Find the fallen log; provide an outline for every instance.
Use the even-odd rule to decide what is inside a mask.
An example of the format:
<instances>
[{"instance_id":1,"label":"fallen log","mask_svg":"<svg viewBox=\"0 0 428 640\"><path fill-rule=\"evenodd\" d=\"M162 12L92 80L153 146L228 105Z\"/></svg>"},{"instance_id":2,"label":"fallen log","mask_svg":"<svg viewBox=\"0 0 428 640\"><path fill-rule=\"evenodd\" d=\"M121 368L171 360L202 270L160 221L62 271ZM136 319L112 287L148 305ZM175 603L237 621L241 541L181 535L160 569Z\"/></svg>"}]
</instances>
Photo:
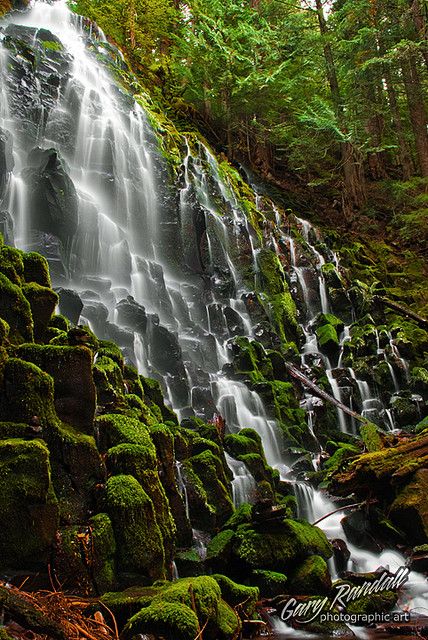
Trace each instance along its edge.
<instances>
[{"instance_id":1,"label":"fallen log","mask_svg":"<svg viewBox=\"0 0 428 640\"><path fill-rule=\"evenodd\" d=\"M405 307L400 304L389 299L381 296L373 296L373 300L380 303L389 308L390 308L404 316L413 320L420 326L424 329L428 331L428 320L411 310Z\"/></svg>"},{"instance_id":2,"label":"fallen log","mask_svg":"<svg viewBox=\"0 0 428 640\"><path fill-rule=\"evenodd\" d=\"M342 403L319 387L313 382L298 368L290 363L284 362L285 365L291 376L300 381L302 385L312 390L314 394L341 409L343 412L361 422L366 422L365 418Z\"/></svg>"}]
</instances>

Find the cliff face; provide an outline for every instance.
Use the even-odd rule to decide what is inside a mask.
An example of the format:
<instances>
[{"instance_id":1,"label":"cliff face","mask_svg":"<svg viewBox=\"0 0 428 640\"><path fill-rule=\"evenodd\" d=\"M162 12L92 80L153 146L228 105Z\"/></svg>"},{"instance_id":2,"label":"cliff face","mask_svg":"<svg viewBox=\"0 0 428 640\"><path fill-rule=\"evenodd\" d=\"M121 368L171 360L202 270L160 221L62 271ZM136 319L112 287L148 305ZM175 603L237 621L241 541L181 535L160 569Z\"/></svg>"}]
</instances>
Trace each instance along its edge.
<instances>
[{"instance_id":1,"label":"cliff face","mask_svg":"<svg viewBox=\"0 0 428 640\"><path fill-rule=\"evenodd\" d=\"M331 595L332 580L343 574L350 551L359 572L377 569L376 558L351 546L356 543L378 553L384 544L422 545L428 528L424 497L426 462L423 446L427 412L428 338L423 319L404 317L386 301L394 292L378 281L352 280L326 235L289 211L281 210L225 161L220 162L199 135L180 132L143 94L120 55L94 26L71 14L63 2L37 3L28 13L14 14L3 24L0 58L0 193L2 230L6 243L0 247L0 511L4 525L0 545L2 569L15 580L24 571L44 576L48 566L65 590L99 597L114 612L127 638L144 632L174 638L220 638L236 638L243 620L254 615L256 600L287 592L304 596ZM330 528L330 521L312 524L336 508L316 487L367 498L366 480L372 476L370 502ZM391 467L395 477L392 487L385 480ZM407 527L409 517L416 518L418 527ZM403 455L406 472L399 472Z\"/></svg>"}]
</instances>

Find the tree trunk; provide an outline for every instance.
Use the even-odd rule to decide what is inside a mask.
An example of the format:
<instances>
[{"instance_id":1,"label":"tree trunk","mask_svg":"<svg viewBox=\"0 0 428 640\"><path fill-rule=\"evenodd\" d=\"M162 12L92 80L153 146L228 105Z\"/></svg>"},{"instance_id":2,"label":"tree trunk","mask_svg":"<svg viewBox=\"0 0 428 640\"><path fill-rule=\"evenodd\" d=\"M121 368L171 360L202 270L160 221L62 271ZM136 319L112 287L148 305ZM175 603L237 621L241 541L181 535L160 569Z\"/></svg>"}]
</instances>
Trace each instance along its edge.
<instances>
[{"instance_id":1,"label":"tree trunk","mask_svg":"<svg viewBox=\"0 0 428 640\"><path fill-rule=\"evenodd\" d=\"M420 172L423 177L428 177L428 141L427 126L428 122L424 102L424 98L420 81L415 54L410 53L403 64L403 77L412 128L419 162Z\"/></svg>"},{"instance_id":2,"label":"tree trunk","mask_svg":"<svg viewBox=\"0 0 428 640\"><path fill-rule=\"evenodd\" d=\"M340 146L341 150L342 164L344 179L343 206L345 216L351 215L354 208L359 208L365 203L365 183L361 160L358 156L357 152L351 141L342 141ZM323 9L322 0L316 0L316 8L321 36L325 39L323 46L327 77L330 88L334 110L340 129L345 136L347 129L334 58L332 48L326 37L328 34L328 28Z\"/></svg>"},{"instance_id":3,"label":"tree trunk","mask_svg":"<svg viewBox=\"0 0 428 640\"><path fill-rule=\"evenodd\" d=\"M414 165L408 143L406 139L405 133L396 94L393 78L387 65L385 65L383 71L386 85L391 116L397 139L398 147L399 161L402 169L403 179L408 181L414 172Z\"/></svg>"},{"instance_id":4,"label":"tree trunk","mask_svg":"<svg viewBox=\"0 0 428 640\"><path fill-rule=\"evenodd\" d=\"M422 44L421 49L421 53L424 59L425 63L428 69L428 40L427 17L428 11L425 1L415 0L409 0L409 3L416 32Z\"/></svg>"}]
</instances>

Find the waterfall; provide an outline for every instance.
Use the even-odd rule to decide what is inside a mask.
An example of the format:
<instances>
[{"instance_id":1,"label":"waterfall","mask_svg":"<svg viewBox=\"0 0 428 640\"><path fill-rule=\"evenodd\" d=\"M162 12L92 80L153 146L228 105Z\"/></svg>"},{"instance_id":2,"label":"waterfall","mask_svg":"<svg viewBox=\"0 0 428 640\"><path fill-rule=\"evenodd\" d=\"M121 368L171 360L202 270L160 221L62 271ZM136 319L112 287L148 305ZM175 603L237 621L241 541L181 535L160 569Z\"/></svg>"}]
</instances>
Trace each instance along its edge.
<instances>
[{"instance_id":1,"label":"waterfall","mask_svg":"<svg viewBox=\"0 0 428 640\"><path fill-rule=\"evenodd\" d=\"M254 338L254 327L242 298L253 290L242 274L252 270L257 278L257 254L260 244L243 209L209 149L191 136L182 137L183 160L178 181L178 198L170 194L168 169L151 123L143 107L116 83L98 58L110 59L111 49L101 32L86 31L82 21L69 11L66 0L51 3L36 0L28 12L12 15L3 22L5 32L16 29L20 37L43 50L43 38L52 38L56 47L44 51L49 60L49 80L36 68L28 102L20 100L22 61L0 41L0 127L12 133L13 163L1 206L12 214L15 223L14 238L17 247L41 251L50 262L54 284L76 290L85 304L81 316L99 327L102 339L114 339L144 375L158 378L179 419L197 415L207 420L220 413L232 433L249 426L261 436L268 464L278 468L287 481L281 430L268 414L259 395L241 382L229 378L223 367L231 361L230 340L237 335ZM301 327L305 340L301 350L301 365L323 367L335 398L345 401L335 373L342 371L345 343L351 338L352 329L345 326L336 367L320 350L313 322L318 314L332 311L324 269L328 262L340 281L337 256L323 248L320 233L306 220L296 218L306 254L303 260L296 238L282 230L280 213L276 209L270 242L280 256L284 246L289 247L290 285L301 293L303 303ZM315 521L335 509L334 505L321 493L302 481L294 481L300 515ZM225 456L233 476L232 487L235 506L251 499L256 484L243 463ZM41 175L52 177L52 186L60 182L59 202L66 201L55 220L45 220L50 210L34 187ZM345 539L340 512L319 523L329 537ZM384 561L350 545L352 559L361 571ZM355 378L365 415L370 416L374 408L367 383ZM177 484L189 518L189 502L180 462L176 463ZM205 559L207 540L202 532L193 530L194 549ZM309 430L314 438L314 402L308 393L305 399ZM338 424L343 433L352 430L344 413L338 409ZM396 387L400 385L387 354L383 353ZM391 338L390 351L408 371ZM388 555L384 562L403 562L402 557ZM393 429L393 415L386 409L387 419ZM93 52L86 46L89 38Z\"/></svg>"},{"instance_id":2,"label":"waterfall","mask_svg":"<svg viewBox=\"0 0 428 640\"><path fill-rule=\"evenodd\" d=\"M234 459L229 454L225 453L226 460L229 468L232 470L233 476L232 484L233 502L235 507L239 507L242 503L249 503L253 502L256 489L256 482L244 463Z\"/></svg>"}]
</instances>

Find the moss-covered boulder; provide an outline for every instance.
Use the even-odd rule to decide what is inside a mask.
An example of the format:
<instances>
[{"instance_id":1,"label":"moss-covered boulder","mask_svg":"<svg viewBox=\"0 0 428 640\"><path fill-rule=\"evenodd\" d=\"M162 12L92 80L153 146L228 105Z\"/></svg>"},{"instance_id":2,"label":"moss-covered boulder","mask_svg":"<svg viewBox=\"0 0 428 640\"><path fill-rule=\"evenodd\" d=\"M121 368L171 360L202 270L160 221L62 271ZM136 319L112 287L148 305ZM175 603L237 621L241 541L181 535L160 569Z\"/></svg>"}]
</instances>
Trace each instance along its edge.
<instances>
[{"instance_id":1,"label":"moss-covered boulder","mask_svg":"<svg viewBox=\"0 0 428 640\"><path fill-rule=\"evenodd\" d=\"M40 285L34 282L30 282L22 287L22 292L27 299L30 305L34 326L34 334L37 341L44 337L48 324L51 319L58 301L58 295L52 289Z\"/></svg>"},{"instance_id":2,"label":"moss-covered boulder","mask_svg":"<svg viewBox=\"0 0 428 640\"><path fill-rule=\"evenodd\" d=\"M408 534L410 540L415 544L425 544L428 538L428 468L417 470L412 479L398 495L391 506L389 514L392 521L403 531Z\"/></svg>"},{"instance_id":3,"label":"moss-covered boulder","mask_svg":"<svg viewBox=\"0 0 428 640\"><path fill-rule=\"evenodd\" d=\"M297 313L295 304L288 287L283 268L276 253L269 249L262 249L258 252L257 260L260 275L259 286L259 299L267 314L274 326L281 340L285 344L289 340L294 341L298 339L299 331L296 315Z\"/></svg>"},{"instance_id":4,"label":"moss-covered boulder","mask_svg":"<svg viewBox=\"0 0 428 640\"><path fill-rule=\"evenodd\" d=\"M324 559L317 555L313 555L305 559L297 568L290 577L288 588L290 593L304 595L310 595L327 594L331 591L332 583L327 564Z\"/></svg>"},{"instance_id":5,"label":"moss-covered boulder","mask_svg":"<svg viewBox=\"0 0 428 640\"><path fill-rule=\"evenodd\" d=\"M54 402L54 385L52 377L35 365L17 358L11 358L6 361L3 371L3 383L0 389L0 413L4 420L9 420L15 422L29 423L33 417L37 417L42 427L44 428L57 423Z\"/></svg>"},{"instance_id":6,"label":"moss-covered boulder","mask_svg":"<svg viewBox=\"0 0 428 640\"><path fill-rule=\"evenodd\" d=\"M136 478L153 503L156 521L162 535L165 557L168 562L172 561L173 552L176 534L176 528L165 491L160 481L157 463L156 449L149 438L146 445L123 443L111 448L108 452L107 467L114 475L131 475Z\"/></svg>"},{"instance_id":7,"label":"moss-covered boulder","mask_svg":"<svg viewBox=\"0 0 428 640\"><path fill-rule=\"evenodd\" d=\"M95 388L92 376L92 353L88 348L84 347L41 345L24 345L19 348L17 355L24 360L34 363L54 379L55 410L61 420L87 433L93 433L93 423L96 405L96 397Z\"/></svg>"},{"instance_id":8,"label":"moss-covered boulder","mask_svg":"<svg viewBox=\"0 0 428 640\"><path fill-rule=\"evenodd\" d=\"M69 590L76 590L80 593L91 594L100 594L114 589L116 581L115 566L115 557L116 547L112 524L107 514L100 513L90 519L87 526L71 526L60 529L56 538L54 562L57 577L63 588Z\"/></svg>"},{"instance_id":9,"label":"moss-covered boulder","mask_svg":"<svg viewBox=\"0 0 428 640\"><path fill-rule=\"evenodd\" d=\"M13 342L33 341L33 321L30 304L19 286L11 282L7 276L0 272L0 317L6 321L10 328L10 337Z\"/></svg>"},{"instance_id":10,"label":"moss-covered boulder","mask_svg":"<svg viewBox=\"0 0 428 640\"><path fill-rule=\"evenodd\" d=\"M162 533L157 523L153 502L135 478L129 475L111 476L106 485L104 503L106 511L111 519L117 544L117 554L119 569L124 570L136 571L153 579L164 578L166 572Z\"/></svg>"},{"instance_id":11,"label":"moss-covered boulder","mask_svg":"<svg viewBox=\"0 0 428 640\"><path fill-rule=\"evenodd\" d=\"M272 598L281 594L287 593L287 583L288 579L286 575L282 573L260 569L255 569L251 575L251 583L255 585L259 588L261 596L265 598Z\"/></svg>"},{"instance_id":12,"label":"moss-covered boulder","mask_svg":"<svg viewBox=\"0 0 428 640\"><path fill-rule=\"evenodd\" d=\"M184 461L183 467L188 478L202 499L206 496L205 500L208 510L214 514L213 527L219 527L230 517L233 512L233 505L231 497L230 483L226 474L224 466L221 459L215 455L210 450L206 450L199 454L191 457ZM192 499L190 493L188 498Z\"/></svg>"},{"instance_id":13,"label":"moss-covered boulder","mask_svg":"<svg viewBox=\"0 0 428 640\"><path fill-rule=\"evenodd\" d=\"M224 601L218 582L212 577L204 576L193 578L185 578L152 590L151 594L147 593L140 598L139 603L144 606L140 611L130 618L123 631L124 640L131 640L135 635L151 633L160 634L167 640L194 640L204 627L204 636L209 640L230 640L238 635L241 628L240 620L236 612Z\"/></svg>"},{"instance_id":14,"label":"moss-covered boulder","mask_svg":"<svg viewBox=\"0 0 428 640\"><path fill-rule=\"evenodd\" d=\"M50 548L54 539L58 524L58 503L53 489L48 450L42 441L27 441L19 439L0 440L0 513L2 525L2 534L0 540L0 554L2 567L27 568L44 567L48 560Z\"/></svg>"},{"instance_id":15,"label":"moss-covered boulder","mask_svg":"<svg viewBox=\"0 0 428 640\"><path fill-rule=\"evenodd\" d=\"M244 566L253 569L262 568L287 573L289 569L307 557L316 554L327 560L332 554L332 549L324 533L316 527L304 521L286 519L281 527L272 533L266 532L261 533L246 526L239 527L234 538L233 554Z\"/></svg>"},{"instance_id":16,"label":"moss-covered boulder","mask_svg":"<svg viewBox=\"0 0 428 640\"><path fill-rule=\"evenodd\" d=\"M35 283L43 287L51 288L51 281L48 262L45 257L35 252L24 252L22 256L24 271L24 278L26 283Z\"/></svg>"}]
</instances>

